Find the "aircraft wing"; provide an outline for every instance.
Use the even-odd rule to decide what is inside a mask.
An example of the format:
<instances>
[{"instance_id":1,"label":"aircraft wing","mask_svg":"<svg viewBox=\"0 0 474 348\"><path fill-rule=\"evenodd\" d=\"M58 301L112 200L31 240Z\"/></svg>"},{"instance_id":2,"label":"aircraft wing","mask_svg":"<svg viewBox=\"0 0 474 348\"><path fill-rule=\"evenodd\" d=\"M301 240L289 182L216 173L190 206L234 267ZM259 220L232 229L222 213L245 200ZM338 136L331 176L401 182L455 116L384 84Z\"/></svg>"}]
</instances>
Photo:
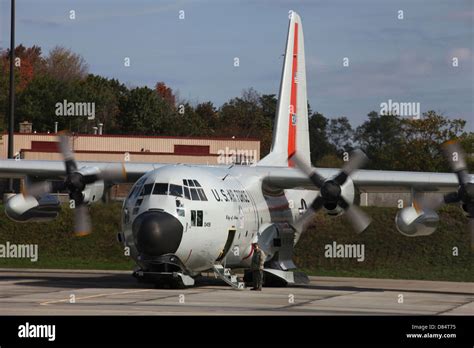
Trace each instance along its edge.
<instances>
[{"instance_id":1,"label":"aircraft wing","mask_svg":"<svg viewBox=\"0 0 474 348\"><path fill-rule=\"evenodd\" d=\"M386 192L393 192L408 191L412 188L421 191L449 191L459 186L456 175L451 173L414 172L404 171L359 170L351 174L351 178L358 189L362 192L376 191L382 189ZM0 178L22 178L27 176L33 178L47 180L63 179L65 175L65 165L63 161L25 160L18 160L9 159L0 161ZM263 177L263 183L271 187L285 189L302 189L317 190L307 176L299 170L287 167L248 166L240 168ZM148 171L162 167L167 164L126 162L124 164L127 175L126 182L134 182ZM78 162L78 168L85 166L96 167L101 170L118 164L115 162ZM341 170L330 168L315 168L325 179L334 176ZM470 180L474 183L474 175L470 175Z\"/></svg>"},{"instance_id":2,"label":"aircraft wing","mask_svg":"<svg viewBox=\"0 0 474 348\"><path fill-rule=\"evenodd\" d=\"M403 171L363 170L359 170L349 175L356 187L362 192L378 191L382 189L386 192L393 192L408 191L412 188L419 191L451 191L459 186L457 176L453 173L415 172ZM265 167L264 184L277 188L286 189L293 189L300 188L314 190L318 190L311 182L306 174L296 169L283 167L274 167L270 169ZM333 177L340 171L339 169L319 168L315 168L319 174L325 178ZM470 175L470 180L474 183L474 175Z\"/></svg>"},{"instance_id":3,"label":"aircraft wing","mask_svg":"<svg viewBox=\"0 0 474 348\"><path fill-rule=\"evenodd\" d=\"M8 159L6 160L0 160L0 178L22 178L27 176L32 178L43 179L43 180L48 179L52 180L57 179L63 179L66 173L64 161L25 160L18 160ZM125 162L124 165L127 175L126 182L134 182L145 173L149 171L163 166L164 164L145 163ZM116 166L118 162L78 162L78 168L85 166L96 167L101 170L105 169L112 166Z\"/></svg>"}]
</instances>

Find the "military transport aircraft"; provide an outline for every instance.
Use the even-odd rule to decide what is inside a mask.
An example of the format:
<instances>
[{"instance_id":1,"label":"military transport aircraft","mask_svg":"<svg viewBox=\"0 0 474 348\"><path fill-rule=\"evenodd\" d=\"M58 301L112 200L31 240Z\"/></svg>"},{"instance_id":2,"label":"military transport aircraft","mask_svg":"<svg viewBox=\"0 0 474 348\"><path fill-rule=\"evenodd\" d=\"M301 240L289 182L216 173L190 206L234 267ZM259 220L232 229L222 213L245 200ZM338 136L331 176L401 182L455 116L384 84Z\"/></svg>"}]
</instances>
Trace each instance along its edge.
<instances>
[{"instance_id":1,"label":"military transport aircraft","mask_svg":"<svg viewBox=\"0 0 474 348\"><path fill-rule=\"evenodd\" d=\"M266 254L265 271L266 281L284 284L303 282L308 278L291 271L296 268L292 260L294 247L303 232L307 221L320 209L331 215L345 214L358 234L366 229L371 219L354 204L356 190L363 192L382 187L404 189L413 191L413 202L398 212L395 221L398 230L407 237L433 234L439 220L436 209L445 203L460 203L470 218L471 235L473 233L474 201L474 178L467 171L463 155L458 144L453 141L445 145L445 153L455 173L441 173L359 170L367 159L362 151L354 150L342 169L312 168L310 162L304 42L301 19L297 13L291 12L271 152L256 164L246 166L236 165L222 165L218 166L177 164L76 162L66 135L59 136L59 144L65 161L0 160L0 174L4 177L21 177L27 179L24 191L10 198L5 205L6 214L13 220L22 222L54 219L60 211L59 199L49 194L51 187L47 180L64 179L63 188L68 191L75 210L75 233L81 236L92 231L87 207L100 199L111 184L122 181L135 183L123 204L122 213L122 228L117 237L125 247L130 248L131 256L137 263L136 278L157 283L168 282L188 286L194 285L194 278L204 271L213 271L234 288L243 288L243 282L231 273L232 269L244 269L250 266L253 242L258 242ZM425 199L419 193L426 191L451 192L438 201Z\"/></svg>"}]
</instances>

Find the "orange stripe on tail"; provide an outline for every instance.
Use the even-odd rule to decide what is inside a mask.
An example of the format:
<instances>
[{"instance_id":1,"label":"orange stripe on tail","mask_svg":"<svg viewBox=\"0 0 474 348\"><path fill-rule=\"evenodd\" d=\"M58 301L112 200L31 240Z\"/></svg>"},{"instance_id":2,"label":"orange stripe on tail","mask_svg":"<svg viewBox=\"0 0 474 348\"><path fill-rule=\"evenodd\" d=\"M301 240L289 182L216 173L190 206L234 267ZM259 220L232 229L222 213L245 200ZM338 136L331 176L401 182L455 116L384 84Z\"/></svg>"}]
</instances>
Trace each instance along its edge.
<instances>
[{"instance_id":1,"label":"orange stripe on tail","mask_svg":"<svg viewBox=\"0 0 474 348\"><path fill-rule=\"evenodd\" d=\"M296 152L296 129L297 117L296 113L297 109L297 70L298 34L298 23L294 23L294 44L293 51L292 74L292 79L290 101L289 119L288 144L288 164L290 167L294 167L294 163L290 159Z\"/></svg>"}]
</instances>

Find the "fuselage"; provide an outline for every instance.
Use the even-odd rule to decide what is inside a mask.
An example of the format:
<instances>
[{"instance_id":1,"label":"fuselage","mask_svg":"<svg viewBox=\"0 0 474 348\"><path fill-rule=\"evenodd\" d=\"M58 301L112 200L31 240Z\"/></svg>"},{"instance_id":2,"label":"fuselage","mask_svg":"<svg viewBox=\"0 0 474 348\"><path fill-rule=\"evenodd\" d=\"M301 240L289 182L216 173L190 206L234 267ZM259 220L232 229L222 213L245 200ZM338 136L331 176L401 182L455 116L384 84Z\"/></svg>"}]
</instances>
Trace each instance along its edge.
<instances>
[{"instance_id":1,"label":"fuselage","mask_svg":"<svg viewBox=\"0 0 474 348\"><path fill-rule=\"evenodd\" d=\"M165 254L174 254L179 258L190 274L196 274L209 269L218 261L230 268L245 268L250 266L252 251L251 242L259 240L267 251L267 260L272 259L272 244L277 235L271 232L275 224L285 225L291 228L297 218L306 210L307 202L311 202L317 193L313 191L301 190L285 190L266 192L262 186L262 175L250 167L235 166L231 167L202 167L182 165L169 165L156 169L145 174L135 183L123 205L122 224L123 239L126 246L130 248L131 255L140 266L146 267L146 261ZM300 232L295 229L294 243L296 243Z\"/></svg>"}]
</instances>

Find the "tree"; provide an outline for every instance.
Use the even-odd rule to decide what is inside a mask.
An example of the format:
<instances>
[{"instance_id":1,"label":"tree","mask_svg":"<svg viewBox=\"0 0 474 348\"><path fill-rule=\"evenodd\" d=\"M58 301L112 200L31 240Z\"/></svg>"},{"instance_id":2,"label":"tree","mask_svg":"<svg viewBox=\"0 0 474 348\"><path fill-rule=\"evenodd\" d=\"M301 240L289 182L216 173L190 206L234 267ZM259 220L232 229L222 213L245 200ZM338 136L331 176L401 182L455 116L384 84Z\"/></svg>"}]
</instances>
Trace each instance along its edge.
<instances>
[{"instance_id":1,"label":"tree","mask_svg":"<svg viewBox=\"0 0 474 348\"><path fill-rule=\"evenodd\" d=\"M45 61L45 73L51 77L59 81L68 81L81 80L87 78L88 66L83 57L79 54L75 53L70 50L60 46L55 46L49 53Z\"/></svg>"},{"instance_id":2,"label":"tree","mask_svg":"<svg viewBox=\"0 0 474 348\"><path fill-rule=\"evenodd\" d=\"M42 56L42 52L40 47L35 45L31 47L26 47L21 44L15 48L15 63L14 61L15 68L15 72L18 76L15 86L16 93L20 92L25 89L32 80L36 74L40 72L44 67L45 62ZM9 78L9 60L10 50L8 49L1 52L1 69L4 74L3 76L7 81Z\"/></svg>"},{"instance_id":3,"label":"tree","mask_svg":"<svg viewBox=\"0 0 474 348\"><path fill-rule=\"evenodd\" d=\"M15 94L22 92L44 66L44 60L39 46L26 47L21 44L15 48L15 67L14 71L15 89ZM10 50L8 49L0 52L0 116L2 119L2 124L8 110L9 84L10 60L9 61Z\"/></svg>"},{"instance_id":4,"label":"tree","mask_svg":"<svg viewBox=\"0 0 474 348\"><path fill-rule=\"evenodd\" d=\"M167 122L170 118L170 109L166 102L158 96L156 92L146 87L138 87L129 91L120 98L119 106L120 110L117 121L118 126L121 132L125 134L156 135L166 134L171 135L167 126L172 122Z\"/></svg>"},{"instance_id":5,"label":"tree","mask_svg":"<svg viewBox=\"0 0 474 348\"><path fill-rule=\"evenodd\" d=\"M262 108L262 111L265 117L266 117L272 121L272 125L274 125L274 121L276 116L276 111L278 102L276 97L275 94L272 94L266 95L265 94L260 97L260 101L259 102Z\"/></svg>"},{"instance_id":6,"label":"tree","mask_svg":"<svg viewBox=\"0 0 474 348\"><path fill-rule=\"evenodd\" d=\"M271 120L264 115L263 109L261 103L261 97L253 88L243 91L241 97L234 98L225 103L219 110L219 127L216 135L245 138L258 138L261 142L261 157L267 154L271 146L272 132Z\"/></svg>"},{"instance_id":7,"label":"tree","mask_svg":"<svg viewBox=\"0 0 474 348\"><path fill-rule=\"evenodd\" d=\"M466 121L461 119L450 119L433 111L424 112L420 119L411 119L388 115L379 115L375 112L369 113L369 120L358 127L356 133L359 144L369 157L369 167L374 169L443 172L450 171L449 165L443 155L441 145L446 141L457 138L468 140L469 136L463 131Z\"/></svg>"},{"instance_id":8,"label":"tree","mask_svg":"<svg viewBox=\"0 0 474 348\"><path fill-rule=\"evenodd\" d=\"M85 80L79 82L79 86L77 92L83 102L91 102L95 103L95 119L85 123L86 129L83 131L87 132L88 128L91 124L96 124L100 122L104 124L104 129L109 133L117 133L119 129L117 122L117 118L120 112L120 107L119 103L121 98L126 95L128 91L126 87L116 79L108 79L97 75L89 74Z\"/></svg>"},{"instance_id":9,"label":"tree","mask_svg":"<svg viewBox=\"0 0 474 348\"><path fill-rule=\"evenodd\" d=\"M160 97L165 101L171 106L175 106L176 98L174 94L172 89L166 86L167 85L163 82L159 82L155 85L155 89Z\"/></svg>"},{"instance_id":10,"label":"tree","mask_svg":"<svg viewBox=\"0 0 474 348\"><path fill-rule=\"evenodd\" d=\"M56 116L56 103L61 102L65 99L72 102L79 101L80 97L78 94L79 85L63 81L59 81L47 75L37 75L31 82L25 90L20 93L17 97L16 109L17 121L32 121L34 130L41 132L51 131L54 127L54 122L58 120L60 128L67 128L73 130L78 130L84 118L74 117L60 117Z\"/></svg>"},{"instance_id":11,"label":"tree","mask_svg":"<svg viewBox=\"0 0 474 348\"><path fill-rule=\"evenodd\" d=\"M217 111L212 102L208 101L210 102L206 102L198 104L195 109L195 112L200 121L203 125L203 135L211 136L215 134L218 124L219 116Z\"/></svg>"},{"instance_id":12,"label":"tree","mask_svg":"<svg viewBox=\"0 0 474 348\"><path fill-rule=\"evenodd\" d=\"M356 139L362 150L366 153L370 160L367 167L374 169L387 169L394 166L401 166L406 159L399 157L399 150L402 145L403 140L402 127L402 121L398 116L388 115L379 115L377 112L373 111L368 114L369 119L356 129Z\"/></svg>"},{"instance_id":13,"label":"tree","mask_svg":"<svg viewBox=\"0 0 474 348\"><path fill-rule=\"evenodd\" d=\"M330 145L331 143L339 154L353 150L353 142L354 132L350 123L347 117L340 117L338 118L329 120L329 124L327 128L327 134Z\"/></svg>"},{"instance_id":14,"label":"tree","mask_svg":"<svg viewBox=\"0 0 474 348\"><path fill-rule=\"evenodd\" d=\"M450 171L449 165L442 152L442 144L447 141L461 137L466 133L463 132L466 121L461 119L449 119L432 111L424 112L421 119L403 119L402 123L403 137L402 143L397 154L404 161L398 161L392 169L403 170L426 171Z\"/></svg>"},{"instance_id":15,"label":"tree","mask_svg":"<svg viewBox=\"0 0 474 348\"><path fill-rule=\"evenodd\" d=\"M316 112L311 115L308 122L309 128L309 136L311 156L311 161L314 165L321 166L325 163L318 163L323 157L329 154L335 154L335 150L334 146L329 143L327 132L328 120L321 114Z\"/></svg>"}]
</instances>

